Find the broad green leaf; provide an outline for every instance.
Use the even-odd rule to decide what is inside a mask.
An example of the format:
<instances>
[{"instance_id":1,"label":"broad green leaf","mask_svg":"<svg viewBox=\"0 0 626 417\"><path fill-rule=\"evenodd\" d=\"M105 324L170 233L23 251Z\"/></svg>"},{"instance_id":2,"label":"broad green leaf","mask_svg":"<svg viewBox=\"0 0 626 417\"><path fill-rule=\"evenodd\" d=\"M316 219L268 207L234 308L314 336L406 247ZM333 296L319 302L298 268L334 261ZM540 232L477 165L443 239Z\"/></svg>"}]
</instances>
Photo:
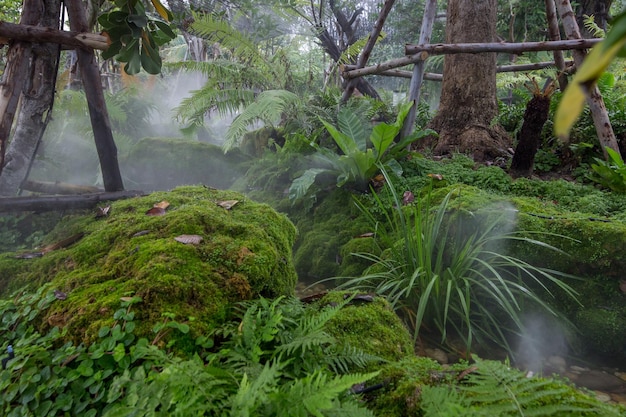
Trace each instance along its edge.
<instances>
[{"instance_id":1,"label":"broad green leaf","mask_svg":"<svg viewBox=\"0 0 626 417\"><path fill-rule=\"evenodd\" d=\"M359 151L358 147L354 140L354 139L339 131L333 126L327 122L323 120L321 120L327 130L331 135L337 145L341 150L346 155L357 152Z\"/></svg>"},{"instance_id":2,"label":"broad green leaf","mask_svg":"<svg viewBox=\"0 0 626 417\"><path fill-rule=\"evenodd\" d=\"M582 111L587 93L591 87L603 73L620 50L626 43L626 36L608 48L604 45L604 41L594 47L586 58L566 90L561 100L555 116L555 123L554 129L555 135L564 140L566 140L572 127Z\"/></svg>"},{"instance_id":3,"label":"broad green leaf","mask_svg":"<svg viewBox=\"0 0 626 417\"><path fill-rule=\"evenodd\" d=\"M354 112L353 110L344 107L339 112L337 118L339 130L350 138L356 143L357 147L360 151L365 151L367 144L367 137L363 122L359 118Z\"/></svg>"},{"instance_id":4,"label":"broad green leaf","mask_svg":"<svg viewBox=\"0 0 626 417\"><path fill-rule=\"evenodd\" d=\"M316 176L320 173L326 171L325 169L317 169L313 168L307 170L299 177L294 180L291 185L289 189L289 199L293 201L297 200L302 197L306 194L308 190L315 181Z\"/></svg>"},{"instance_id":5,"label":"broad green leaf","mask_svg":"<svg viewBox=\"0 0 626 417\"><path fill-rule=\"evenodd\" d=\"M397 135L400 129L397 126L384 123L380 123L374 127L370 139L373 145L376 150L376 162L378 162L382 156L392 143L394 139Z\"/></svg>"}]
</instances>

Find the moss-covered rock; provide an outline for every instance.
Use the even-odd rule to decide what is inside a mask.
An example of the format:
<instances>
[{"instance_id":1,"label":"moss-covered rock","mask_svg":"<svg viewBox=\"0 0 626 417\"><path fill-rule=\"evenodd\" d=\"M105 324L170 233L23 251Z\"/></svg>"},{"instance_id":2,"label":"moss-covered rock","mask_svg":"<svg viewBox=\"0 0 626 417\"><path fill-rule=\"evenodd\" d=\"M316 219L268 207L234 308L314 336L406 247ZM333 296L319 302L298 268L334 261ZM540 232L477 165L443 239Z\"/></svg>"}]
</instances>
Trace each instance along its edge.
<instances>
[{"instance_id":1,"label":"moss-covered rock","mask_svg":"<svg viewBox=\"0 0 626 417\"><path fill-rule=\"evenodd\" d=\"M574 320L577 327L584 336L585 342L590 345L585 347L602 354L619 355L626 358L626 308L625 306L610 308L595 307L583 309L577 313Z\"/></svg>"},{"instance_id":2,"label":"moss-covered rock","mask_svg":"<svg viewBox=\"0 0 626 417\"><path fill-rule=\"evenodd\" d=\"M150 138L142 139L134 145L125 157L120 158L127 188L146 191L161 190L168 190L177 186L189 184L201 184L222 189L227 189L244 173L247 168L244 163L250 159L237 150L224 154L222 148L212 144L181 139L161 138Z\"/></svg>"},{"instance_id":3,"label":"moss-covered rock","mask_svg":"<svg viewBox=\"0 0 626 417\"><path fill-rule=\"evenodd\" d=\"M377 356L388 361L397 361L403 358L414 355L414 351L412 339L408 331L397 315L391 309L387 301L383 298L365 294L357 294L341 291L332 291L325 296L318 302L322 305L342 302L348 297L355 295L351 302L340 311L326 326L326 330L341 343L361 349L365 353Z\"/></svg>"},{"instance_id":4,"label":"moss-covered rock","mask_svg":"<svg viewBox=\"0 0 626 417\"><path fill-rule=\"evenodd\" d=\"M137 334L148 334L163 312L175 313L178 321L189 321L192 337L225 319L230 303L260 296L270 297L293 294L297 278L291 259L291 248L295 235L295 228L287 219L266 205L253 202L238 193L216 190L198 186L179 187L171 192L159 192L147 196L112 203L109 216L96 219L93 214L74 217L58 225L50 236L66 236L81 232L84 236L72 246L47 253L38 259L17 259L4 256L0 263L0 276L6 277L1 288L1 294L24 285L37 286L49 281L57 289L67 294L67 299L55 304L42 319L43 325L57 325L67 329L72 339L84 341L92 340L101 326L108 324L122 297L134 295L144 300L134 308L142 327ZM170 203L163 216L150 216L145 213L162 200ZM203 239L197 244L184 244L174 239L181 235L197 235ZM217 204L224 201L237 202L229 210Z\"/></svg>"}]
</instances>

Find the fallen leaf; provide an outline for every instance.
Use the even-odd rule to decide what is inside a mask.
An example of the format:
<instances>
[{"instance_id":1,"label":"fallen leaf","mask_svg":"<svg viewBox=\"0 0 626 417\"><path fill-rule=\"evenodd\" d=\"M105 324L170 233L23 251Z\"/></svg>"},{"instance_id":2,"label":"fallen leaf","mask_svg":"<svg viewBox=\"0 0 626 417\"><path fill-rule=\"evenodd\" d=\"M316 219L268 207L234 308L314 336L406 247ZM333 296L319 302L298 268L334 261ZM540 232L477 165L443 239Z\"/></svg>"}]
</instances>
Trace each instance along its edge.
<instances>
[{"instance_id":1,"label":"fallen leaf","mask_svg":"<svg viewBox=\"0 0 626 417\"><path fill-rule=\"evenodd\" d=\"M54 290L54 295L56 299L60 300L64 300L67 298L67 294L59 290Z\"/></svg>"},{"instance_id":2,"label":"fallen leaf","mask_svg":"<svg viewBox=\"0 0 626 417\"><path fill-rule=\"evenodd\" d=\"M439 174L427 174L427 176L433 179L439 180L439 181L443 180L443 175Z\"/></svg>"},{"instance_id":3,"label":"fallen leaf","mask_svg":"<svg viewBox=\"0 0 626 417\"><path fill-rule=\"evenodd\" d=\"M244 262L247 257L254 254L251 250L244 246L239 250L238 254L237 265L240 266Z\"/></svg>"},{"instance_id":4,"label":"fallen leaf","mask_svg":"<svg viewBox=\"0 0 626 417\"><path fill-rule=\"evenodd\" d=\"M181 235L174 238L177 241L184 244L189 244L196 245L200 243L203 239L201 236L197 235Z\"/></svg>"},{"instance_id":5,"label":"fallen leaf","mask_svg":"<svg viewBox=\"0 0 626 417\"><path fill-rule=\"evenodd\" d=\"M414 194L410 191L405 191L403 194L403 205L407 205L411 203L415 200L415 198Z\"/></svg>"},{"instance_id":6,"label":"fallen leaf","mask_svg":"<svg viewBox=\"0 0 626 417\"><path fill-rule=\"evenodd\" d=\"M151 216L161 216L165 215L166 212L164 208L158 207L155 206L147 211L146 214L146 215Z\"/></svg>"},{"instance_id":7,"label":"fallen leaf","mask_svg":"<svg viewBox=\"0 0 626 417\"><path fill-rule=\"evenodd\" d=\"M239 201L237 200L226 200L224 201L219 201L218 200L217 205L227 210L229 210L233 208Z\"/></svg>"},{"instance_id":8,"label":"fallen leaf","mask_svg":"<svg viewBox=\"0 0 626 417\"><path fill-rule=\"evenodd\" d=\"M164 200L156 204L154 204L154 208L155 207L161 208L165 210L166 209L170 206L170 203L168 201Z\"/></svg>"},{"instance_id":9,"label":"fallen leaf","mask_svg":"<svg viewBox=\"0 0 626 417\"><path fill-rule=\"evenodd\" d=\"M103 207L99 207L97 208L95 218L107 217L109 214L111 207L110 205Z\"/></svg>"},{"instance_id":10,"label":"fallen leaf","mask_svg":"<svg viewBox=\"0 0 626 417\"><path fill-rule=\"evenodd\" d=\"M124 302L129 302L133 300L133 297L120 297L120 300Z\"/></svg>"}]
</instances>

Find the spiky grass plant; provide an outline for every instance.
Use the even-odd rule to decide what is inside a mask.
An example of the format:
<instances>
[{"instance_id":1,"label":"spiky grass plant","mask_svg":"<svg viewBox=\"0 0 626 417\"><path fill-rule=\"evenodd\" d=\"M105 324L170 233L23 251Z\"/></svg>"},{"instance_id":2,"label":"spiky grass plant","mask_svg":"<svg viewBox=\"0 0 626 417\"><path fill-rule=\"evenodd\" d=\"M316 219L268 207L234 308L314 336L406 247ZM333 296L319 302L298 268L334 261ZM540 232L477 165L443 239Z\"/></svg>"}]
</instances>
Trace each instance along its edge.
<instances>
[{"instance_id":1,"label":"spiky grass plant","mask_svg":"<svg viewBox=\"0 0 626 417\"><path fill-rule=\"evenodd\" d=\"M376 208L372 210L357 202L376 230L376 237L382 246L387 248L381 256L361 253L356 255L374 263L362 277L345 278L339 287L372 291L385 296L396 310L408 321L416 339L423 328L441 333L441 343L445 343L452 334L461 339L468 351L475 341L482 344L495 342L513 353L507 341L511 333L523 330L522 310L528 308L545 310L554 315L559 314L544 300L544 296L553 297L553 290L563 291L567 296L576 298L576 293L564 280L573 276L556 271L534 266L517 257L502 252L508 243L515 241L540 246L547 251L554 251L561 256L567 256L555 247L512 231L501 216L489 216L480 224L468 224L466 215L452 208L452 198L457 191L449 192L437 207L430 191L422 198L416 198L416 202L405 206L402 197L394 187L388 173L383 170L386 181L385 187L393 205L390 209L378 195L374 195ZM371 211L382 212L384 222L379 222Z\"/></svg>"}]
</instances>

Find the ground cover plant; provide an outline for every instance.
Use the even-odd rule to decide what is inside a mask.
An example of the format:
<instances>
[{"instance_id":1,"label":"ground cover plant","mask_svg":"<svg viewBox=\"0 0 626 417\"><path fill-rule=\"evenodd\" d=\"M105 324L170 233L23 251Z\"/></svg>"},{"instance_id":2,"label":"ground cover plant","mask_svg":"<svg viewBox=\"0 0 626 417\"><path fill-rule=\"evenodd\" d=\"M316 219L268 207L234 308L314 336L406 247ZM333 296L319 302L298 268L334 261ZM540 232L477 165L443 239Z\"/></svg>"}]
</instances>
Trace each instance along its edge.
<instances>
[{"instance_id":1,"label":"ground cover plant","mask_svg":"<svg viewBox=\"0 0 626 417\"><path fill-rule=\"evenodd\" d=\"M378 357L341 343L325 329L358 295L334 297L338 302L306 305L294 298L261 299L243 303L230 321L195 340L196 353L180 356L157 342L167 331L187 333L190 329L170 314L164 314L162 321L154 326L152 337L138 337L133 333L138 323L133 309L143 301L138 297L128 296L121 300L112 324L101 328L97 340L88 345L64 342L64 331L56 327L44 334L36 330L33 321L51 305L62 301L49 285L33 293L23 292L0 302L2 350L12 343L15 355L0 372L0 411L7 416L151 416L359 416L442 415L440 410L471 410L474 415L492 415L497 410L515 415L564 416L620 415L620 409L602 403L559 380L527 377L501 363L476 360L475 364L460 363L447 369L429 359L408 355L397 361L386 363ZM373 366L379 370L365 372Z\"/></svg>"},{"instance_id":2,"label":"ground cover plant","mask_svg":"<svg viewBox=\"0 0 626 417\"><path fill-rule=\"evenodd\" d=\"M438 205L434 203L432 190L416 197L408 190L402 197L388 172L382 170L386 180L385 187L391 201L389 206L374 194L375 200L383 221L368 211L366 206L360 205L363 212L370 220L372 228L384 251L379 255L365 253L355 254L370 261L373 265L361 276L340 280L340 287L374 292L386 296L394 308L403 315L412 329L416 340L423 328L439 332L442 344L450 337L460 337L468 353L476 341L483 345L497 343L513 353L508 343L511 333L523 332L522 313L524 309L541 308L554 315L558 314L545 300L545 296L552 297L552 286L575 300L576 294L567 281L575 277L558 271L534 266L504 250L513 241L534 245L559 253L559 249L541 241L541 234L531 237L519 235L505 210L498 209L500 214L480 217L478 212L472 220L460 211L456 211L451 199L458 191L449 191ZM546 293L540 296L538 290Z\"/></svg>"}]
</instances>

